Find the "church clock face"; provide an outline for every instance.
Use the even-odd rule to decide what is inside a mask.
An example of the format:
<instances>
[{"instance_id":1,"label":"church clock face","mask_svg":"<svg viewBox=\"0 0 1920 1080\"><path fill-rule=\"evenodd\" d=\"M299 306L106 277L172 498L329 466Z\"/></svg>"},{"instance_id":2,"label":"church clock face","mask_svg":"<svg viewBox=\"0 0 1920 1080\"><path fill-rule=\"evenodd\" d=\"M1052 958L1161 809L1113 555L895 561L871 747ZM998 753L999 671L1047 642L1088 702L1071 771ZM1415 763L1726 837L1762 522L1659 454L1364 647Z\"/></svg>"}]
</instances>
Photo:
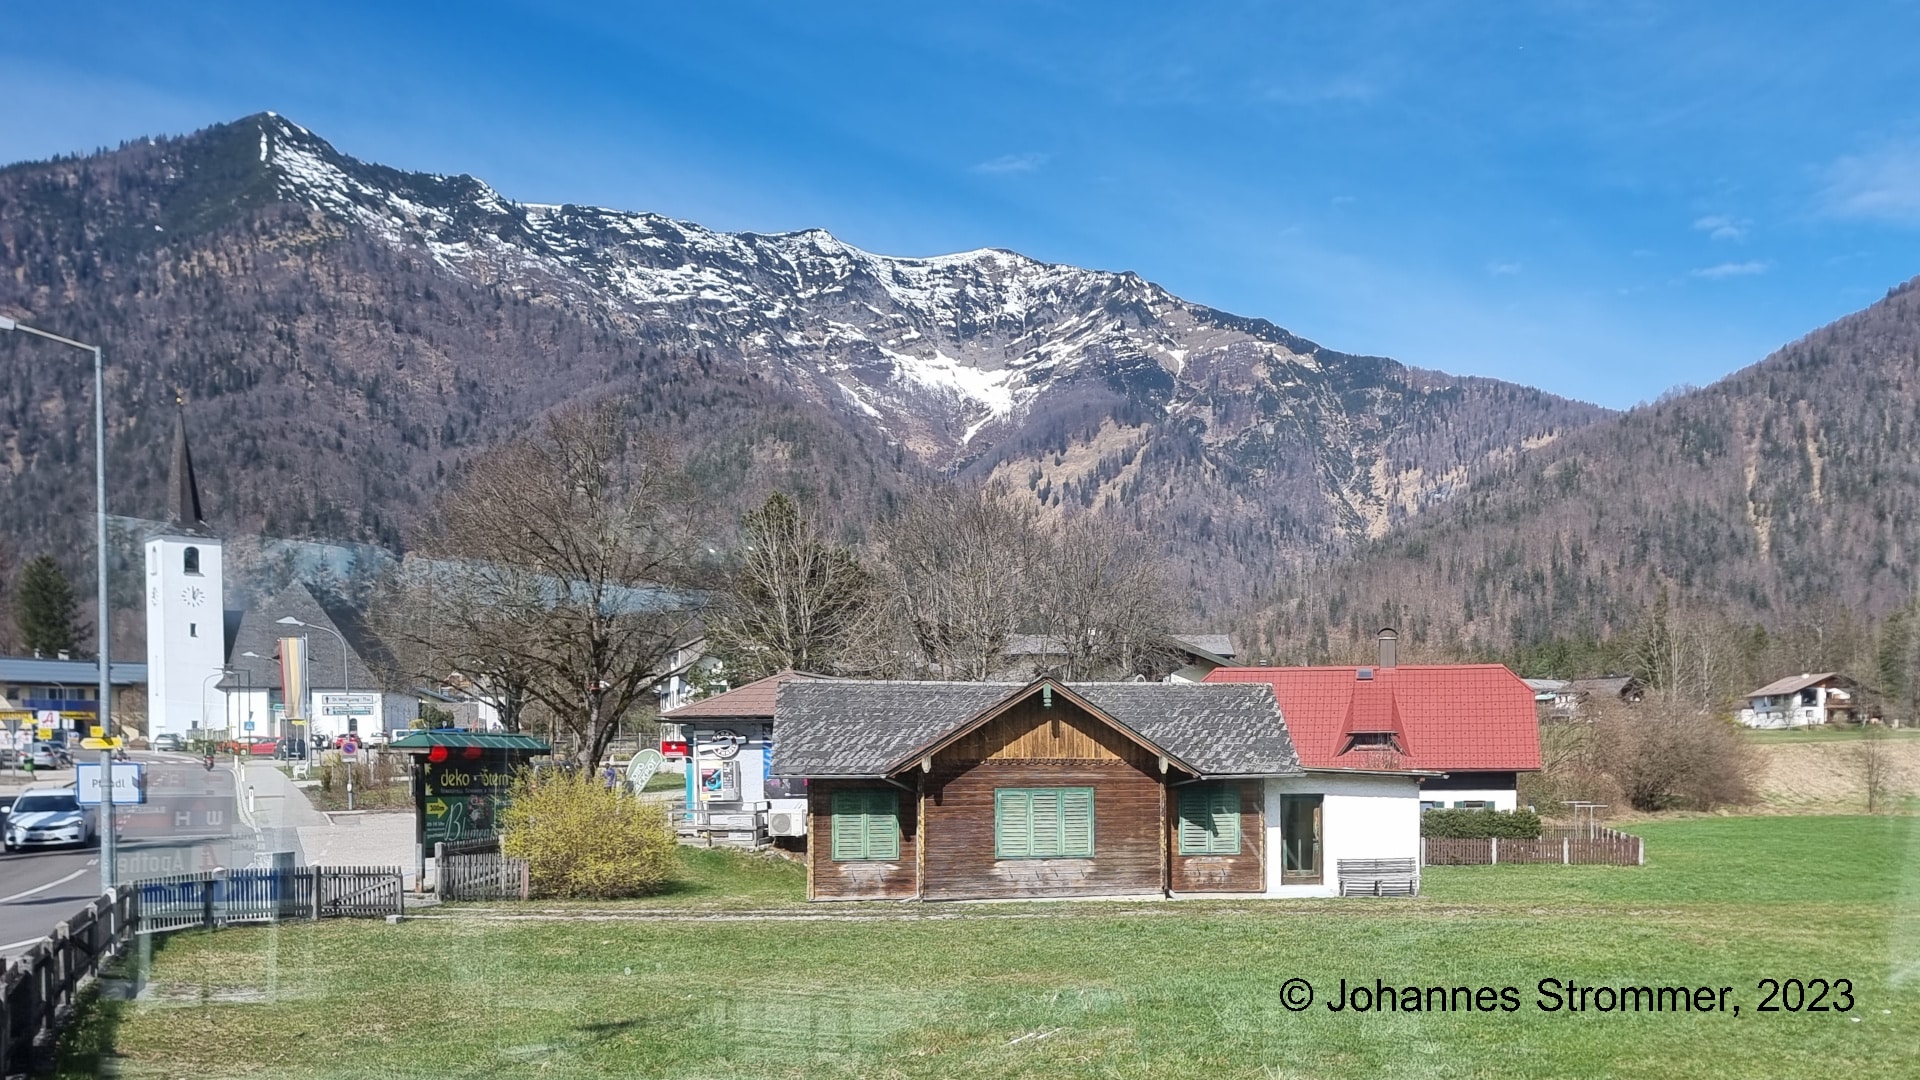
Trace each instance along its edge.
<instances>
[{"instance_id":1,"label":"church clock face","mask_svg":"<svg viewBox=\"0 0 1920 1080\"><path fill-rule=\"evenodd\" d=\"M206 594L200 586L189 586L181 591L181 600L190 607L199 607L205 602Z\"/></svg>"}]
</instances>

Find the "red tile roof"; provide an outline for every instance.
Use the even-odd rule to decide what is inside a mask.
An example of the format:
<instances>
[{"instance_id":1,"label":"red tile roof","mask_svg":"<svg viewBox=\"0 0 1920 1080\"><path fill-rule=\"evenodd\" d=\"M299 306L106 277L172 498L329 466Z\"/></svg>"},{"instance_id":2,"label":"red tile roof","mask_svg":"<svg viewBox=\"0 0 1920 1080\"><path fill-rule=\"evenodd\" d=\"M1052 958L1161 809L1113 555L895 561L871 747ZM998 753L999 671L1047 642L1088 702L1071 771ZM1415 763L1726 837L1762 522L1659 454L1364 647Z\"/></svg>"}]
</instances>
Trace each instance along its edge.
<instances>
[{"instance_id":1,"label":"red tile roof","mask_svg":"<svg viewBox=\"0 0 1920 1080\"><path fill-rule=\"evenodd\" d=\"M1308 768L1397 768L1466 771L1536 770L1540 768L1539 728L1533 692L1507 668L1499 665L1409 665L1374 669L1372 680L1360 680L1357 667L1222 667L1207 674L1205 682L1264 682L1272 685L1302 764ZM1400 752L1349 748L1354 734L1393 732Z\"/></svg>"},{"instance_id":2,"label":"red tile roof","mask_svg":"<svg viewBox=\"0 0 1920 1080\"><path fill-rule=\"evenodd\" d=\"M661 714L661 719L670 722L704 718L749 719L774 717L776 694L779 686L794 679L813 680L827 678L820 675L789 670L781 672Z\"/></svg>"}]
</instances>

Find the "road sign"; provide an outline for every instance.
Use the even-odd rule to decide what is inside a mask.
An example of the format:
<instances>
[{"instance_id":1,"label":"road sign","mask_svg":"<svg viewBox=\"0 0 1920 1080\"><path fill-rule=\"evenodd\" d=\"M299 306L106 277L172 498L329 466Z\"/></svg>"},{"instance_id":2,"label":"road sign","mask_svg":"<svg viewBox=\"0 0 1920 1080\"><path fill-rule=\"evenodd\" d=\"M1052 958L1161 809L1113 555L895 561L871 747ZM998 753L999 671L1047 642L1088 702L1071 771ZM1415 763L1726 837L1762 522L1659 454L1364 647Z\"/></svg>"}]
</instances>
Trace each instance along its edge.
<instances>
[{"instance_id":1,"label":"road sign","mask_svg":"<svg viewBox=\"0 0 1920 1080\"><path fill-rule=\"evenodd\" d=\"M244 730L250 732L254 730L256 725L254 721L248 720L244 722Z\"/></svg>"},{"instance_id":2,"label":"road sign","mask_svg":"<svg viewBox=\"0 0 1920 1080\"><path fill-rule=\"evenodd\" d=\"M146 803L145 763L137 762L114 763L112 774L113 782L113 800L116 805L136 805ZM78 763L75 767L75 776L77 800L81 805L100 805L104 801L101 786L102 766L96 763Z\"/></svg>"},{"instance_id":3,"label":"road sign","mask_svg":"<svg viewBox=\"0 0 1920 1080\"><path fill-rule=\"evenodd\" d=\"M81 740L82 748L90 750L110 750L122 748L124 740L119 737L106 738L100 737L89 737Z\"/></svg>"},{"instance_id":4,"label":"road sign","mask_svg":"<svg viewBox=\"0 0 1920 1080\"><path fill-rule=\"evenodd\" d=\"M89 727L89 735L94 738L101 738L106 737L105 730L101 725L96 724Z\"/></svg>"},{"instance_id":5,"label":"road sign","mask_svg":"<svg viewBox=\"0 0 1920 1080\"><path fill-rule=\"evenodd\" d=\"M51 740L54 734L55 728L48 726L40 726L37 730L37 738L43 741Z\"/></svg>"},{"instance_id":6,"label":"road sign","mask_svg":"<svg viewBox=\"0 0 1920 1080\"><path fill-rule=\"evenodd\" d=\"M378 695L369 693L321 693L317 695L321 717L373 717L381 700Z\"/></svg>"}]
</instances>

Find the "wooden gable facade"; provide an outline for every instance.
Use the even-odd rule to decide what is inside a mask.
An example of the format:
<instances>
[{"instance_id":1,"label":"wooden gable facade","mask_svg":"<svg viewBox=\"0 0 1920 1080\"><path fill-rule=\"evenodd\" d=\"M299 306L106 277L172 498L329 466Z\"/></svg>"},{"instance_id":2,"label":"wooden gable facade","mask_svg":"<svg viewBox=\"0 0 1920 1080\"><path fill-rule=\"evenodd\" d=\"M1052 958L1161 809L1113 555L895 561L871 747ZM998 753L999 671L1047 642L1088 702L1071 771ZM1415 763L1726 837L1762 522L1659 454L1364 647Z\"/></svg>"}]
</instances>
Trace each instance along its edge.
<instances>
[{"instance_id":1,"label":"wooden gable facade","mask_svg":"<svg viewBox=\"0 0 1920 1080\"><path fill-rule=\"evenodd\" d=\"M1262 891L1265 887L1264 784L1256 779L1201 782L1167 755L1063 689L1046 684L964 725L883 780L815 780L810 789L809 899L983 899Z\"/></svg>"}]
</instances>

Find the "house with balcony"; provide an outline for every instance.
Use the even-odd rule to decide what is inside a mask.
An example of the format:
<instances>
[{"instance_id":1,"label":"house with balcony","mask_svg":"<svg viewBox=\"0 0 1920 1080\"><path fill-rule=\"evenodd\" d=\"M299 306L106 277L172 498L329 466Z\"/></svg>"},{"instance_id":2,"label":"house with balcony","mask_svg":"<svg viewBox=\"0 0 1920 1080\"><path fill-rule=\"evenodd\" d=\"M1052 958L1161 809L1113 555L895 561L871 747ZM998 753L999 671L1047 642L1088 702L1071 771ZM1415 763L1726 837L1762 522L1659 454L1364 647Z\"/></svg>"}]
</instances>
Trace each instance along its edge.
<instances>
[{"instance_id":1,"label":"house with balcony","mask_svg":"<svg viewBox=\"0 0 1920 1080\"><path fill-rule=\"evenodd\" d=\"M1740 723L1751 728L1773 729L1803 727L1839 722L1857 723L1866 719L1859 686L1856 681L1836 672L1808 673L1779 679L1746 694L1747 703L1736 715Z\"/></svg>"}]
</instances>

